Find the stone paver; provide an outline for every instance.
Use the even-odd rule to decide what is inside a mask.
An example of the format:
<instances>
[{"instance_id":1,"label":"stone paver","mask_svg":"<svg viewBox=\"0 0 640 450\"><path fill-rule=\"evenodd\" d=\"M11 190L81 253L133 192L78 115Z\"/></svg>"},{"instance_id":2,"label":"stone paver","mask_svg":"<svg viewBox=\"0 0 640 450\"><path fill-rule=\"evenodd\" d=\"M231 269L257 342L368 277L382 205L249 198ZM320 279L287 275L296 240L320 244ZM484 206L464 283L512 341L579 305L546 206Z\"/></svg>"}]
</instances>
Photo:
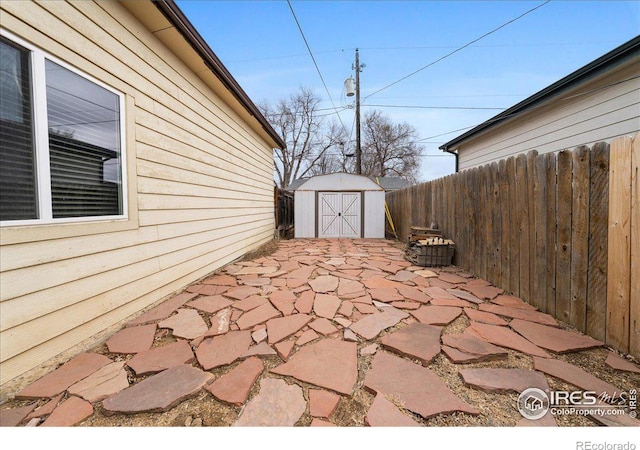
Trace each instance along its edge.
<instances>
[{"instance_id":1,"label":"stone paver","mask_svg":"<svg viewBox=\"0 0 640 450\"><path fill-rule=\"evenodd\" d=\"M381 394L388 398L392 398L404 405L405 408L425 418L429 418L439 414L446 414L458 411L475 415L479 413L476 409L464 402L455 395L434 372L426 368L385 352L378 352L373 359L371 366L365 377L364 384L367 389L380 395Z\"/></svg>"},{"instance_id":2,"label":"stone paver","mask_svg":"<svg viewBox=\"0 0 640 450\"><path fill-rule=\"evenodd\" d=\"M405 298L399 294L398 290L394 288L377 288L375 289L369 289L368 291L372 298L379 301L384 302L402 301Z\"/></svg>"},{"instance_id":3,"label":"stone paver","mask_svg":"<svg viewBox=\"0 0 640 450\"><path fill-rule=\"evenodd\" d=\"M356 344L332 339L324 339L313 344L303 347L285 363L272 369L271 372L282 375L291 376L305 382L343 394L348 395L352 394L357 377L357 351Z\"/></svg>"},{"instance_id":4,"label":"stone paver","mask_svg":"<svg viewBox=\"0 0 640 450\"><path fill-rule=\"evenodd\" d=\"M127 326L133 326L150 324L167 318L186 303L198 295L198 293L186 293L186 292L177 295L171 298L141 315L127 324Z\"/></svg>"},{"instance_id":5,"label":"stone paver","mask_svg":"<svg viewBox=\"0 0 640 450\"><path fill-rule=\"evenodd\" d=\"M253 295L246 298L240 301L231 302L234 308L239 309L245 312L249 311L256 308L269 302L268 298L257 295Z\"/></svg>"},{"instance_id":6,"label":"stone paver","mask_svg":"<svg viewBox=\"0 0 640 450\"><path fill-rule=\"evenodd\" d=\"M191 307L207 313L213 314L233 304L234 302L220 295L216 295L212 296L208 296L200 297L192 301L187 303L185 306Z\"/></svg>"},{"instance_id":7,"label":"stone paver","mask_svg":"<svg viewBox=\"0 0 640 450\"><path fill-rule=\"evenodd\" d=\"M520 393L528 388L537 388L547 392L550 388L544 374L540 372L525 369L513 368L470 368L468 369L461 369L459 372L466 385L488 392L499 392L497 393L511 392Z\"/></svg>"},{"instance_id":8,"label":"stone paver","mask_svg":"<svg viewBox=\"0 0 640 450\"><path fill-rule=\"evenodd\" d=\"M501 306L517 308L531 310L535 311L537 309L532 305L528 304L518 297L507 295L500 295L490 301Z\"/></svg>"},{"instance_id":9,"label":"stone paver","mask_svg":"<svg viewBox=\"0 0 640 450\"><path fill-rule=\"evenodd\" d=\"M214 376L190 365L179 365L152 376L104 400L103 407L106 413L127 413L148 412L167 411L180 402L197 394Z\"/></svg>"},{"instance_id":10,"label":"stone paver","mask_svg":"<svg viewBox=\"0 0 640 450\"><path fill-rule=\"evenodd\" d=\"M281 316L281 313L269 303L266 303L244 314L235 322L241 330L244 330L252 328L256 325L263 323L275 317Z\"/></svg>"},{"instance_id":11,"label":"stone paver","mask_svg":"<svg viewBox=\"0 0 640 450\"><path fill-rule=\"evenodd\" d=\"M265 378L260 381L260 392L252 400L248 402L239 418L233 426L254 427L260 426L283 427L291 427L300 419L306 408L306 402L304 398L302 388L296 385L289 385L284 380Z\"/></svg>"},{"instance_id":12,"label":"stone paver","mask_svg":"<svg viewBox=\"0 0 640 450\"><path fill-rule=\"evenodd\" d=\"M605 365L606 364L614 369L622 371L626 371L636 373L640 373L640 367L610 351L605 361Z\"/></svg>"},{"instance_id":13,"label":"stone paver","mask_svg":"<svg viewBox=\"0 0 640 450\"><path fill-rule=\"evenodd\" d=\"M107 365L80 381L69 387L68 390L69 394L78 396L91 403L98 402L130 386L129 385L127 374L124 369L125 361L111 363Z\"/></svg>"},{"instance_id":14,"label":"stone paver","mask_svg":"<svg viewBox=\"0 0 640 450\"><path fill-rule=\"evenodd\" d=\"M282 341L274 344L275 349L283 361L287 361L290 354L295 346L296 342L295 340L291 340L287 341Z\"/></svg>"},{"instance_id":15,"label":"stone paver","mask_svg":"<svg viewBox=\"0 0 640 450\"><path fill-rule=\"evenodd\" d=\"M526 321L539 323L545 325L558 327L558 323L553 317L548 314L533 310L489 304L483 304L479 306L479 310L492 313L498 315L516 319L526 320Z\"/></svg>"},{"instance_id":16,"label":"stone paver","mask_svg":"<svg viewBox=\"0 0 640 450\"><path fill-rule=\"evenodd\" d=\"M13 427L17 426L36 408L37 404L33 402L33 404L25 406L15 408L7 409L0 409L0 427Z\"/></svg>"},{"instance_id":17,"label":"stone paver","mask_svg":"<svg viewBox=\"0 0 640 450\"><path fill-rule=\"evenodd\" d=\"M440 353L440 336L443 328L437 326L427 325L420 323L414 323L382 337L381 342L384 348L400 355L420 360L424 366L429 365L432 360Z\"/></svg>"},{"instance_id":18,"label":"stone paver","mask_svg":"<svg viewBox=\"0 0 640 450\"><path fill-rule=\"evenodd\" d=\"M179 309L176 314L158 323L158 328L167 328L172 329L172 333L174 336L186 339L195 339L209 330L206 323L195 309Z\"/></svg>"},{"instance_id":19,"label":"stone paver","mask_svg":"<svg viewBox=\"0 0 640 450\"><path fill-rule=\"evenodd\" d=\"M296 295L292 291L286 290L277 290L272 292L269 298L269 300L281 313L285 315L289 315L295 310L294 304L297 299Z\"/></svg>"},{"instance_id":20,"label":"stone paver","mask_svg":"<svg viewBox=\"0 0 640 450\"><path fill-rule=\"evenodd\" d=\"M505 349L492 344L484 340L469 334L463 333L455 333L442 336L442 344L455 349L463 353L463 355L445 350L446 353L456 362L478 362L498 358L505 357L509 354Z\"/></svg>"},{"instance_id":21,"label":"stone paver","mask_svg":"<svg viewBox=\"0 0 640 450\"><path fill-rule=\"evenodd\" d=\"M314 292L323 294L334 291L338 288L339 282L339 278L331 275L320 276L308 282L308 283L312 288Z\"/></svg>"},{"instance_id":22,"label":"stone paver","mask_svg":"<svg viewBox=\"0 0 640 450\"><path fill-rule=\"evenodd\" d=\"M301 346L313 341L320 337L320 335L314 330L313 329L309 329L309 330L304 331L299 337L295 343L296 345Z\"/></svg>"},{"instance_id":23,"label":"stone paver","mask_svg":"<svg viewBox=\"0 0 640 450\"><path fill-rule=\"evenodd\" d=\"M72 385L90 375L105 366L111 363L110 359L103 355L92 353L81 353L54 371L32 383L16 394L16 398L20 399L39 398L51 398L61 393Z\"/></svg>"},{"instance_id":24,"label":"stone paver","mask_svg":"<svg viewBox=\"0 0 640 450\"><path fill-rule=\"evenodd\" d=\"M27 420L47 416L57 407L64 395L65 394L59 394L40 407L31 412L27 417ZM36 406L35 402L34 404L30 406Z\"/></svg>"},{"instance_id":25,"label":"stone paver","mask_svg":"<svg viewBox=\"0 0 640 450\"><path fill-rule=\"evenodd\" d=\"M465 331L465 333L470 333L493 344L511 349L534 356L547 357L551 356L542 349L506 327L500 326L489 325L476 322L472 322L470 326Z\"/></svg>"},{"instance_id":26,"label":"stone paver","mask_svg":"<svg viewBox=\"0 0 640 450\"><path fill-rule=\"evenodd\" d=\"M408 314L403 311L393 308L389 308L382 312L377 312L366 316L350 326L351 330L362 337L367 340L373 339L381 333L382 331L395 325L405 318L409 316Z\"/></svg>"},{"instance_id":27,"label":"stone paver","mask_svg":"<svg viewBox=\"0 0 640 450\"><path fill-rule=\"evenodd\" d=\"M258 294L262 291L259 288L250 286L240 286L231 289L225 292L224 296L237 300L242 300L250 296Z\"/></svg>"},{"instance_id":28,"label":"stone paver","mask_svg":"<svg viewBox=\"0 0 640 450\"><path fill-rule=\"evenodd\" d=\"M329 320L325 318L319 318L308 324L310 328L311 328L320 334L325 335L325 336L330 335L340 330L334 326L333 326Z\"/></svg>"},{"instance_id":29,"label":"stone paver","mask_svg":"<svg viewBox=\"0 0 640 450\"><path fill-rule=\"evenodd\" d=\"M338 310L341 304L341 300L337 296L328 294L316 294L313 309L313 311L317 316L322 317L329 319L333 318Z\"/></svg>"},{"instance_id":30,"label":"stone paver","mask_svg":"<svg viewBox=\"0 0 640 450\"><path fill-rule=\"evenodd\" d=\"M221 275L216 275L203 280L203 284L215 285L222 286L231 286L229 287L237 286L236 278L230 275L223 274Z\"/></svg>"},{"instance_id":31,"label":"stone paver","mask_svg":"<svg viewBox=\"0 0 640 450\"><path fill-rule=\"evenodd\" d=\"M252 357L247 359L226 374L217 379L206 388L211 394L219 400L230 404L239 406L245 403L255 382L264 369L264 365L260 359L256 357Z\"/></svg>"},{"instance_id":32,"label":"stone paver","mask_svg":"<svg viewBox=\"0 0 640 450\"><path fill-rule=\"evenodd\" d=\"M475 296L481 299L489 300L493 299L504 292L504 290L500 288L489 285L483 286L477 285L470 285L468 282L466 285L462 285L461 288L467 290Z\"/></svg>"},{"instance_id":33,"label":"stone paver","mask_svg":"<svg viewBox=\"0 0 640 450\"><path fill-rule=\"evenodd\" d=\"M188 341L180 340L160 347L153 348L144 352L139 353L126 363L138 376L152 373L156 373L178 365L185 364L195 359L195 356Z\"/></svg>"},{"instance_id":34,"label":"stone paver","mask_svg":"<svg viewBox=\"0 0 640 450\"><path fill-rule=\"evenodd\" d=\"M553 327L546 326L536 323L518 319L514 319L509 323L509 327L539 347L558 353L563 353L604 346L604 343L587 336Z\"/></svg>"},{"instance_id":35,"label":"stone paver","mask_svg":"<svg viewBox=\"0 0 640 450\"><path fill-rule=\"evenodd\" d=\"M240 356L241 360L242 359L254 356L267 356L276 355L277 353L268 343L264 341L256 345L250 347L247 352Z\"/></svg>"},{"instance_id":36,"label":"stone paver","mask_svg":"<svg viewBox=\"0 0 640 450\"><path fill-rule=\"evenodd\" d=\"M156 324L148 324L150 325L137 326L125 328L118 332L106 341L107 348L110 352L115 353L131 354L140 352L149 349L153 343L156 329Z\"/></svg>"},{"instance_id":37,"label":"stone paver","mask_svg":"<svg viewBox=\"0 0 640 450\"><path fill-rule=\"evenodd\" d=\"M341 397L335 393L319 389L309 389L308 393L309 399L309 414L314 417L325 418L329 418L337 407Z\"/></svg>"},{"instance_id":38,"label":"stone paver","mask_svg":"<svg viewBox=\"0 0 640 450\"><path fill-rule=\"evenodd\" d=\"M410 286L402 286L397 288L398 293L406 300L410 300L424 304L428 303L430 299L425 293L418 289Z\"/></svg>"},{"instance_id":39,"label":"stone paver","mask_svg":"<svg viewBox=\"0 0 640 450\"><path fill-rule=\"evenodd\" d=\"M196 350L196 356L199 363L204 370L208 370L232 363L244 355L248 350L252 342L251 331L232 331L224 335L205 340L200 344Z\"/></svg>"},{"instance_id":40,"label":"stone paver","mask_svg":"<svg viewBox=\"0 0 640 450\"><path fill-rule=\"evenodd\" d=\"M391 402L385 398L383 394L377 394L365 418L366 424L372 427L412 427L421 426L420 424L407 415L403 413Z\"/></svg>"},{"instance_id":41,"label":"stone paver","mask_svg":"<svg viewBox=\"0 0 640 450\"><path fill-rule=\"evenodd\" d=\"M535 369L562 380L584 390L596 391L597 397L605 393L611 398L617 398L621 395L622 390L594 376L580 368L572 364L556 359L533 357Z\"/></svg>"},{"instance_id":42,"label":"stone paver","mask_svg":"<svg viewBox=\"0 0 640 450\"><path fill-rule=\"evenodd\" d=\"M94 411L93 407L91 403L78 397L72 396L58 405L44 422L39 426L48 427L68 427L78 424L92 415Z\"/></svg>"},{"instance_id":43,"label":"stone paver","mask_svg":"<svg viewBox=\"0 0 640 450\"><path fill-rule=\"evenodd\" d=\"M300 313L307 314L311 313L312 311L315 298L315 293L310 290L308 291L302 292L294 304L295 309Z\"/></svg>"},{"instance_id":44,"label":"stone paver","mask_svg":"<svg viewBox=\"0 0 640 450\"><path fill-rule=\"evenodd\" d=\"M494 314L489 312L481 311L471 308L466 307L464 310L465 315L472 321L480 322L488 324L495 325L505 326L508 324L505 320Z\"/></svg>"},{"instance_id":45,"label":"stone paver","mask_svg":"<svg viewBox=\"0 0 640 450\"><path fill-rule=\"evenodd\" d=\"M304 314L297 314L292 316L270 319L267 323L268 344L273 344L291 336L301 329L312 320L311 316Z\"/></svg>"},{"instance_id":46,"label":"stone paver","mask_svg":"<svg viewBox=\"0 0 640 450\"><path fill-rule=\"evenodd\" d=\"M415 317L421 323L432 325L447 325L457 318L462 312L462 308L449 306L433 306L425 305L416 310L410 311L411 315Z\"/></svg>"},{"instance_id":47,"label":"stone paver","mask_svg":"<svg viewBox=\"0 0 640 450\"><path fill-rule=\"evenodd\" d=\"M448 289L447 292L463 300L465 300L476 304L480 304L484 301L475 296L474 295L463 290L457 289Z\"/></svg>"}]
</instances>

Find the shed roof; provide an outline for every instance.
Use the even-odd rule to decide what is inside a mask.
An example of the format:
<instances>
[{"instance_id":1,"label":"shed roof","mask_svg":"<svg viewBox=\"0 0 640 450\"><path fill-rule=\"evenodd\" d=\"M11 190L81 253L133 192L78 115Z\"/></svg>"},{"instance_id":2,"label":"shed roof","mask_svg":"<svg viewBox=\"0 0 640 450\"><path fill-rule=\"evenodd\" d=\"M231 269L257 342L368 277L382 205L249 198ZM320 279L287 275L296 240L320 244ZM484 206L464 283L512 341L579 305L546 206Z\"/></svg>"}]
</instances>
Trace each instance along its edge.
<instances>
[{"instance_id":1,"label":"shed roof","mask_svg":"<svg viewBox=\"0 0 640 450\"><path fill-rule=\"evenodd\" d=\"M466 139L484 132L503 123L507 120L521 113L534 108L569 90L626 62L640 54L640 35L639 35L563 78L495 116L439 147L442 151L453 151L455 146Z\"/></svg>"},{"instance_id":2,"label":"shed roof","mask_svg":"<svg viewBox=\"0 0 640 450\"><path fill-rule=\"evenodd\" d=\"M386 191L402 189L407 187L411 184L404 179L400 177L379 177L369 176L368 178L378 184ZM285 190L294 191L298 189L311 178L308 177L293 180Z\"/></svg>"},{"instance_id":3,"label":"shed roof","mask_svg":"<svg viewBox=\"0 0 640 450\"><path fill-rule=\"evenodd\" d=\"M365 176L345 173L335 173L331 174L314 176L308 179L297 188L296 191L347 191L351 190L356 191L381 191L385 190L369 178Z\"/></svg>"}]
</instances>

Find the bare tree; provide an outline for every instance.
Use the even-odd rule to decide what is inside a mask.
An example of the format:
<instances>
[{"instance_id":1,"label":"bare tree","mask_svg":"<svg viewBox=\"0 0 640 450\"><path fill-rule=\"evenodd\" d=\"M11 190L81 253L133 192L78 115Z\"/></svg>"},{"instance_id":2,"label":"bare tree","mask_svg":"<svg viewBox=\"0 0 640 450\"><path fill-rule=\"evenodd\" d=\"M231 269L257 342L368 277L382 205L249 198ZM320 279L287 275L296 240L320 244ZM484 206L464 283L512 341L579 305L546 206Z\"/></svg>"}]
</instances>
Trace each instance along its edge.
<instances>
[{"instance_id":1,"label":"bare tree","mask_svg":"<svg viewBox=\"0 0 640 450\"><path fill-rule=\"evenodd\" d=\"M394 176L401 177L412 183L416 183L419 167L419 158L423 148L414 142L418 139L418 134L414 127L406 123L394 123L379 110L373 110L365 114L362 132L363 136L362 151L362 174L369 176Z\"/></svg>"},{"instance_id":2,"label":"bare tree","mask_svg":"<svg viewBox=\"0 0 640 450\"><path fill-rule=\"evenodd\" d=\"M294 180L312 173L318 162L323 162L329 171L328 165L331 161L327 159L327 151L331 148L337 146L339 142L344 142L344 135L334 123L327 127L322 126L324 117L318 112L319 97L309 89L301 87L298 92L281 101L274 107L265 104L260 107L261 111L286 142L286 148L275 150L275 169L280 187L285 188Z\"/></svg>"}]
</instances>

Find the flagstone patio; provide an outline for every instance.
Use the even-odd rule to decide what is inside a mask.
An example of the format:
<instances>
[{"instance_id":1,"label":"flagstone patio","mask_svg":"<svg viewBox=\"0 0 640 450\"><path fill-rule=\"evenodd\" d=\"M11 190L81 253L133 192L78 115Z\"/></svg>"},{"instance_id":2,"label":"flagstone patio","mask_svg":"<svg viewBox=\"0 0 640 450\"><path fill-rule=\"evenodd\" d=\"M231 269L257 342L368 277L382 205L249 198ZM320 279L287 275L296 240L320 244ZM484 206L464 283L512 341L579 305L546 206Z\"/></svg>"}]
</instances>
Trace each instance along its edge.
<instances>
[{"instance_id":1,"label":"flagstone patio","mask_svg":"<svg viewBox=\"0 0 640 450\"><path fill-rule=\"evenodd\" d=\"M534 422L522 418L516 407L517 394L527 387L594 390L615 397L640 385L639 366L606 349L603 343L567 328L548 315L455 267L437 268L415 267L405 260L402 245L394 240L282 240L273 254L228 265L156 307L137 316L99 347L77 356L15 394L0 411L0 426L155 426L162 425L213 426L455 426L459 425L502 426L640 425L628 415L616 417L546 417Z\"/></svg>"}]
</instances>

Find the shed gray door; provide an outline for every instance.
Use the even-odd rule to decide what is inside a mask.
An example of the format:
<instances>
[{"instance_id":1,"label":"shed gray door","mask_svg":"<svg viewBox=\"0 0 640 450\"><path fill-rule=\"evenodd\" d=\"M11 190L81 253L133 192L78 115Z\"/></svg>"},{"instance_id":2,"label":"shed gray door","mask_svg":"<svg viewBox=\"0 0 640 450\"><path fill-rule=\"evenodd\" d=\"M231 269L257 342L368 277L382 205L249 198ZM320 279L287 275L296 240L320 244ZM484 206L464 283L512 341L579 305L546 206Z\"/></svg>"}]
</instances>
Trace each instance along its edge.
<instances>
[{"instance_id":1,"label":"shed gray door","mask_svg":"<svg viewBox=\"0 0 640 450\"><path fill-rule=\"evenodd\" d=\"M324 238L337 237L357 238L361 237L361 192L319 192L318 230L318 237Z\"/></svg>"}]
</instances>

